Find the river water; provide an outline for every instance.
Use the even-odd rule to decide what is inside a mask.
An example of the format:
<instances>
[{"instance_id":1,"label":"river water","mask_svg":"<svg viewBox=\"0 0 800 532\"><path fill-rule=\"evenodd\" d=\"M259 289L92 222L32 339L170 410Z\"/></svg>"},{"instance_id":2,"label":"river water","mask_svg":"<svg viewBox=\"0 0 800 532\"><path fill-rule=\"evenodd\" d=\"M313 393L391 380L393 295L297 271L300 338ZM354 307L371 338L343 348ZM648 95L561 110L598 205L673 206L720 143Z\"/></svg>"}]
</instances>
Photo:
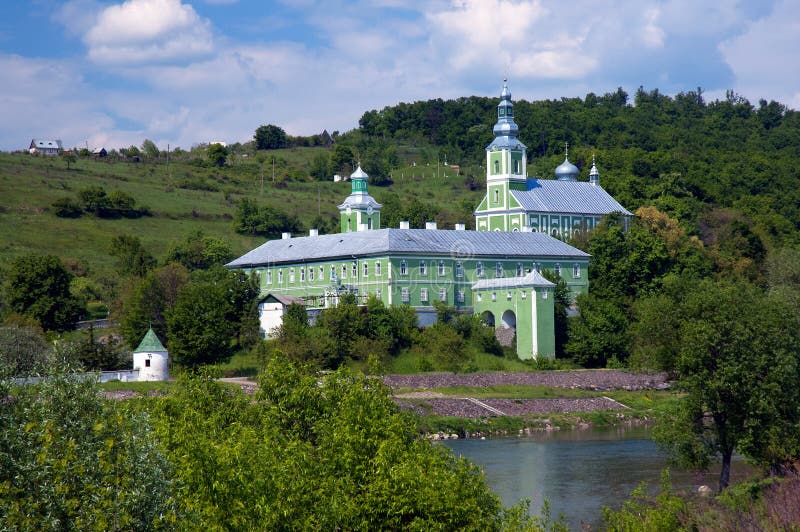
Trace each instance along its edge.
<instances>
[{"instance_id":1,"label":"river water","mask_svg":"<svg viewBox=\"0 0 800 532\"><path fill-rule=\"evenodd\" d=\"M538 513L545 498L550 502L552 517L564 514L572 530L581 530L581 523L591 524L594 531L601 527L601 509L605 506L617 509L641 482L646 482L652 494L659 486L662 470L668 465L666 457L660 453L650 436L649 428L635 427L604 430L581 430L544 432L526 436L489 439L448 440L444 443L458 455L466 457L485 470L487 483L501 498L505 505L511 505L524 498L531 499L531 513ZM716 488L717 477L713 472L706 475L705 480L690 472L672 469L672 486L677 489L695 488L701 482ZM732 480L744 479L753 472L740 460L735 460L732 469Z\"/></svg>"}]
</instances>

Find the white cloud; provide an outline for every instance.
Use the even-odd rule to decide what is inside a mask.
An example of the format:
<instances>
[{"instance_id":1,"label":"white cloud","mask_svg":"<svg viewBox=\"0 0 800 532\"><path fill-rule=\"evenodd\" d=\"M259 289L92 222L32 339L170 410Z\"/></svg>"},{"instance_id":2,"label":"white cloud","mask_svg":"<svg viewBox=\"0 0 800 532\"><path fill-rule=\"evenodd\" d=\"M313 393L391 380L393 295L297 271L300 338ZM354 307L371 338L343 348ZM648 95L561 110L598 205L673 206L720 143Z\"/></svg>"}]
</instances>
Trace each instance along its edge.
<instances>
[{"instance_id":1,"label":"white cloud","mask_svg":"<svg viewBox=\"0 0 800 532\"><path fill-rule=\"evenodd\" d=\"M651 48L658 48L662 47L664 43L665 33L658 23L660 14L660 10L655 7L646 10L644 15L645 23L641 31L642 42L647 46Z\"/></svg>"},{"instance_id":2,"label":"white cloud","mask_svg":"<svg viewBox=\"0 0 800 532\"><path fill-rule=\"evenodd\" d=\"M762 19L749 23L743 33L721 43L719 47L725 59L732 69L736 77L735 90L753 100L760 98L775 99L796 109L800 109L800 64L797 57L797 52L800 48L800 13L795 2L790 0L784 0L777 4L770 15Z\"/></svg>"},{"instance_id":3,"label":"white cloud","mask_svg":"<svg viewBox=\"0 0 800 532\"><path fill-rule=\"evenodd\" d=\"M199 57L211 53L214 47L210 21L200 18L191 5L182 4L180 0L128 0L121 4L109 6L100 13L95 24L84 34L84 41L87 46L90 59L100 63L135 63L168 61Z\"/></svg>"}]
</instances>

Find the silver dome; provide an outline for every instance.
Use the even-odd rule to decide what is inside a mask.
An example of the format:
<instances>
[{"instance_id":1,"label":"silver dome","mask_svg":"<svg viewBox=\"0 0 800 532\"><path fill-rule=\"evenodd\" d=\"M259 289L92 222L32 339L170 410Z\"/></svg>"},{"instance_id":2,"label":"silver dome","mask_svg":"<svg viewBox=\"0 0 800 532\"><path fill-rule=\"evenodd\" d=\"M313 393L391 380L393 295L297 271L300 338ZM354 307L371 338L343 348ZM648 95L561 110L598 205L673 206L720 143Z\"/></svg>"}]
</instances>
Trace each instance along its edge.
<instances>
[{"instance_id":1,"label":"silver dome","mask_svg":"<svg viewBox=\"0 0 800 532\"><path fill-rule=\"evenodd\" d=\"M569 162L566 156L564 162L555 169L555 175L557 180L564 181L576 181L579 174L579 170L576 166Z\"/></svg>"}]
</instances>

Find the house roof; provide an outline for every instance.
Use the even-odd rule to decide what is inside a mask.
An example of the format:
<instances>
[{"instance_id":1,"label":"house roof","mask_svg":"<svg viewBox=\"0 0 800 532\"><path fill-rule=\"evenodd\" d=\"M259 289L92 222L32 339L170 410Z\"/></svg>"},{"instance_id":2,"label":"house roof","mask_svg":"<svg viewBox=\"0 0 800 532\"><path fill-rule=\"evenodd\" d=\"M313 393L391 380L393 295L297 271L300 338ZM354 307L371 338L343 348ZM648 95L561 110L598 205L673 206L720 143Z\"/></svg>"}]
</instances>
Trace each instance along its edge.
<instances>
[{"instance_id":1,"label":"house roof","mask_svg":"<svg viewBox=\"0 0 800 532\"><path fill-rule=\"evenodd\" d=\"M521 287L554 287L556 284L543 277L539 272L534 270L524 276L518 277L504 277L488 279L481 279L471 286L473 290L488 289L501 289Z\"/></svg>"},{"instance_id":2,"label":"house roof","mask_svg":"<svg viewBox=\"0 0 800 532\"><path fill-rule=\"evenodd\" d=\"M32 139L31 143L30 148L43 149L47 148L52 149L56 148L58 149L62 149L62 141L57 139Z\"/></svg>"},{"instance_id":3,"label":"house roof","mask_svg":"<svg viewBox=\"0 0 800 532\"><path fill-rule=\"evenodd\" d=\"M268 293L259 300L260 303L269 299L273 299L282 304L288 306L294 303L302 303L302 299L296 296L285 294Z\"/></svg>"},{"instance_id":4,"label":"house roof","mask_svg":"<svg viewBox=\"0 0 800 532\"><path fill-rule=\"evenodd\" d=\"M167 351L166 349L159 340L152 328L150 328L137 348L132 353L159 352Z\"/></svg>"},{"instance_id":5,"label":"house roof","mask_svg":"<svg viewBox=\"0 0 800 532\"><path fill-rule=\"evenodd\" d=\"M564 213L591 214L602 215L617 211L627 215L633 215L601 187L580 181L564 181L540 179L527 179L525 191L512 190L511 193L525 211Z\"/></svg>"},{"instance_id":6,"label":"house roof","mask_svg":"<svg viewBox=\"0 0 800 532\"><path fill-rule=\"evenodd\" d=\"M419 229L380 229L356 232L273 240L266 243L227 264L230 268L243 268L283 263L294 263L391 254L398 255L408 254L459 257L466 259L477 257L519 256L542 257L565 257L587 259L589 255L544 233L522 232L498 232Z\"/></svg>"}]
</instances>

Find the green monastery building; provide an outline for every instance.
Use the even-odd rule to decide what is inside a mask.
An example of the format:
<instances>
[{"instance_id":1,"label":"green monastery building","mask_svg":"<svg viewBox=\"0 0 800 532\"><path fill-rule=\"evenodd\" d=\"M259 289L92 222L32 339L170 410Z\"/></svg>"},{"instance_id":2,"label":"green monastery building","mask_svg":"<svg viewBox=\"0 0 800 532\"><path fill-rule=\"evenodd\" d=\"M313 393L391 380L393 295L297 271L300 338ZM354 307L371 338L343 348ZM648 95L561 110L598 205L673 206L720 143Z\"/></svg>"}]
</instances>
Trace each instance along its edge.
<instances>
[{"instance_id":1,"label":"green monastery building","mask_svg":"<svg viewBox=\"0 0 800 532\"><path fill-rule=\"evenodd\" d=\"M516 137L518 129L513 120L513 108L508 87L504 84L493 141L487 148L487 194L475 213L477 231L467 231L461 223L453 230L438 229L435 223L428 223L425 229L411 229L406 221L397 228L380 228L380 204L368 194L368 175L359 167L351 176L351 193L340 206L341 233L322 235L312 228L308 236L294 237L285 232L281 239L269 241L226 265L230 267L258 273L262 297L259 307L262 335L269 336L270 330L279 325L287 306L295 302L305 305L312 319L321 309L336 305L342 293L355 294L362 303L371 295L390 305L408 304L415 309L421 326L435 322L434 301L441 301L462 311L478 314L490 325L515 332L519 358L554 357L553 284L539 274L545 268L564 277L573 295L588 292L589 255L553 236L565 238L578 227L594 228L603 215L616 211L631 215L600 187L596 166L592 167L593 182L578 182L578 170L566 160L557 170L558 180L526 179L526 149Z\"/></svg>"}]
</instances>

